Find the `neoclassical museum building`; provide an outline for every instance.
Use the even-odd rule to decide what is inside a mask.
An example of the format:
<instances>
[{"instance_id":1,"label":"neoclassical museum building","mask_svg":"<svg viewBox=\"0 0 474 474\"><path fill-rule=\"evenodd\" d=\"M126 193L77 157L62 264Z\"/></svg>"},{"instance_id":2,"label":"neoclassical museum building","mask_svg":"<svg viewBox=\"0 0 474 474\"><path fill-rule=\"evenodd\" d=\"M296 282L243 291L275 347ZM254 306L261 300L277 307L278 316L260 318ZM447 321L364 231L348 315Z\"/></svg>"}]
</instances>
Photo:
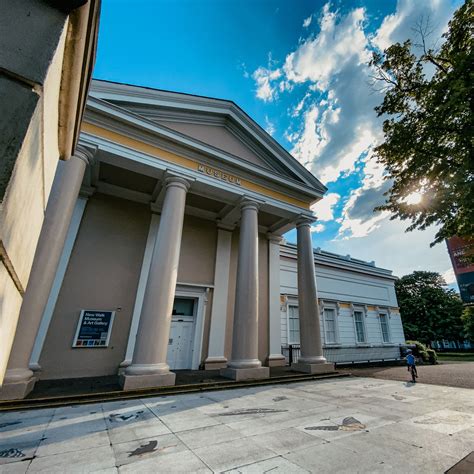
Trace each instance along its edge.
<instances>
[{"instance_id":1,"label":"neoclassical museum building","mask_svg":"<svg viewBox=\"0 0 474 474\"><path fill-rule=\"evenodd\" d=\"M176 369L219 369L222 376L238 380L268 378L269 367L288 364L287 347L298 346L299 356L293 370L311 373L332 372L335 362L397 358L404 338L391 272L362 261L312 248L310 226L316 219L309 207L323 197L327 188L233 102L103 81L92 81L76 154L58 166L32 271L21 309L0 398L22 398L29 393L38 379L64 379L118 374L124 390L174 384ZM285 243L281 236L296 227L297 245Z\"/></svg>"}]
</instances>

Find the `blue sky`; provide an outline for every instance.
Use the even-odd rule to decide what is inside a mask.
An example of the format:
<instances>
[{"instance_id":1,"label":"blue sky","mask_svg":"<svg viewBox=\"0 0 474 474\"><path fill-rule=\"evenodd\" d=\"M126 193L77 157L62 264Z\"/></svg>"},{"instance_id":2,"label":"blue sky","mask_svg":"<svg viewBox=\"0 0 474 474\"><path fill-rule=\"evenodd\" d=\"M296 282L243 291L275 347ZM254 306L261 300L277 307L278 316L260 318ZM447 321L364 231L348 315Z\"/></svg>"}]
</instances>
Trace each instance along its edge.
<instances>
[{"instance_id":1,"label":"blue sky","mask_svg":"<svg viewBox=\"0 0 474 474\"><path fill-rule=\"evenodd\" d=\"M450 284L453 279L445 244L429 247L435 231L405 233L406 223L389 220L388 215L372 213L373 207L382 202L387 183L383 181L384 170L372 159L372 149L381 139L381 123L372 108L381 102L383 96L370 85L370 70L367 64L371 51L414 36L413 28L420 18L429 19L434 30L433 41L441 35L459 1L437 0L280 1L268 0L103 0L98 50L94 78L103 79L233 100L328 186L327 197L313 209L320 219L313 227L313 245L345 255L349 254L391 269L398 277L414 270L433 270L444 274ZM287 240L294 240L294 233L288 233Z\"/></svg>"}]
</instances>

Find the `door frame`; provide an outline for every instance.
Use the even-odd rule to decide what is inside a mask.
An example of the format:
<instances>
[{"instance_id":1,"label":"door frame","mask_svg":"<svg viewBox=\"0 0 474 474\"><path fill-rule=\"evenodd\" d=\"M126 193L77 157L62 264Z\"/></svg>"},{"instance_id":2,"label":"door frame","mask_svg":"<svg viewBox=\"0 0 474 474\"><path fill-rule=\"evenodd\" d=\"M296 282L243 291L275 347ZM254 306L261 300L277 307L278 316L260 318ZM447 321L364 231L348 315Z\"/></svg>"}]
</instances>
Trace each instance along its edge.
<instances>
[{"instance_id":1,"label":"door frame","mask_svg":"<svg viewBox=\"0 0 474 474\"><path fill-rule=\"evenodd\" d=\"M203 342L204 320L208 299L208 295L209 289L206 287L202 287L178 283L176 289L174 297L183 298L191 298L197 300L196 305L193 326L193 336L192 361L191 370L199 370Z\"/></svg>"}]
</instances>

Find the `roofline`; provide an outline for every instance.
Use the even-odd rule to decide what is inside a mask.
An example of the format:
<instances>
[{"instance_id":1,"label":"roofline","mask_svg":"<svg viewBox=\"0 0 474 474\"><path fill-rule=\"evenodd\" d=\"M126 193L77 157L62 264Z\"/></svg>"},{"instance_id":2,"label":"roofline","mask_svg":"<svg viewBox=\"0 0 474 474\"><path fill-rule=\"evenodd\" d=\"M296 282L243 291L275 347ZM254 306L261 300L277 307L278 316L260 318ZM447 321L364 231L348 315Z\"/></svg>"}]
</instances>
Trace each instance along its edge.
<instances>
[{"instance_id":1,"label":"roofline","mask_svg":"<svg viewBox=\"0 0 474 474\"><path fill-rule=\"evenodd\" d=\"M294 157L275 139L269 134L239 106L235 102L231 100L186 93L154 88L150 87L112 81L97 79L93 79L90 90L90 95L94 97L95 87L103 83L118 86L123 86L140 90L146 90L152 93L157 92L170 95L183 96L220 103L227 106L227 110L232 110L244 116L249 125L256 127L258 137L269 150L268 151L279 156L279 158L286 162L286 165L289 166L309 184L315 187L322 196L327 191L327 187L315 176L308 170ZM291 163L291 167L288 161L289 159Z\"/></svg>"},{"instance_id":2,"label":"roofline","mask_svg":"<svg viewBox=\"0 0 474 474\"><path fill-rule=\"evenodd\" d=\"M368 262L354 258L349 255L345 256L326 251L319 248L313 249L313 256L315 263L322 264L331 262L341 264L348 270L356 271L387 279L395 280L399 279L393 275L391 270L375 266L375 262ZM286 250L290 256L297 258L297 248L296 244L286 242L279 245L285 250Z\"/></svg>"},{"instance_id":3,"label":"roofline","mask_svg":"<svg viewBox=\"0 0 474 474\"><path fill-rule=\"evenodd\" d=\"M241 159L224 151L212 147L205 143L182 134L174 130L147 119L124 108L103 100L91 96L88 100L87 107L90 112L94 112L103 117L112 117L121 122L123 127L135 127L139 130L153 133L158 136L194 150L212 156L221 156L234 162L227 163L241 168L255 176L273 183L279 186L283 186L294 192L306 195L308 199L308 206L310 200L314 200L322 197L315 189L304 183L287 178L275 173L271 174L265 169L248 162L246 167ZM95 124L97 120L86 116L85 122ZM101 123L102 127L109 128L109 124Z\"/></svg>"}]
</instances>

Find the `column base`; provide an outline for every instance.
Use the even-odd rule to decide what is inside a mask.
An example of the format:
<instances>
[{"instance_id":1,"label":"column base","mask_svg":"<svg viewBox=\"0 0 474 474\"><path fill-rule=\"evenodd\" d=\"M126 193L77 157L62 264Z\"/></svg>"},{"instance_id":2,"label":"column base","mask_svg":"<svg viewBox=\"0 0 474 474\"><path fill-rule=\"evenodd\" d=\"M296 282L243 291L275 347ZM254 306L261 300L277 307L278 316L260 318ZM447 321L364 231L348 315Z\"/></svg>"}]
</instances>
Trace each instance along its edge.
<instances>
[{"instance_id":1,"label":"column base","mask_svg":"<svg viewBox=\"0 0 474 474\"><path fill-rule=\"evenodd\" d=\"M37 379L33 377L27 380L14 382L4 382L0 389L0 400L18 400L23 399L33 390L36 380Z\"/></svg>"},{"instance_id":2,"label":"column base","mask_svg":"<svg viewBox=\"0 0 474 474\"><path fill-rule=\"evenodd\" d=\"M292 363L291 370L297 372L302 372L310 374L322 374L331 373L335 372L335 368L333 363L327 363L329 362L323 363L315 364L300 362Z\"/></svg>"},{"instance_id":3,"label":"column base","mask_svg":"<svg viewBox=\"0 0 474 474\"><path fill-rule=\"evenodd\" d=\"M227 367L227 358L223 356L221 357L209 357L205 360L204 365L205 370L215 370L225 368Z\"/></svg>"},{"instance_id":4,"label":"column base","mask_svg":"<svg viewBox=\"0 0 474 474\"><path fill-rule=\"evenodd\" d=\"M270 378L270 371L268 367L259 367L257 368L241 368L243 369L225 368L220 370L220 375L223 377L232 379L238 381L250 380Z\"/></svg>"},{"instance_id":5,"label":"column base","mask_svg":"<svg viewBox=\"0 0 474 474\"><path fill-rule=\"evenodd\" d=\"M159 374L141 375L134 375L124 374L120 375L120 384L124 391L128 391L132 390L150 388L168 386L174 386L175 382L176 374L172 372Z\"/></svg>"},{"instance_id":6,"label":"column base","mask_svg":"<svg viewBox=\"0 0 474 474\"><path fill-rule=\"evenodd\" d=\"M266 365L269 367L277 367L284 366L286 365L286 361L285 357L281 354L272 354L267 357Z\"/></svg>"}]
</instances>

